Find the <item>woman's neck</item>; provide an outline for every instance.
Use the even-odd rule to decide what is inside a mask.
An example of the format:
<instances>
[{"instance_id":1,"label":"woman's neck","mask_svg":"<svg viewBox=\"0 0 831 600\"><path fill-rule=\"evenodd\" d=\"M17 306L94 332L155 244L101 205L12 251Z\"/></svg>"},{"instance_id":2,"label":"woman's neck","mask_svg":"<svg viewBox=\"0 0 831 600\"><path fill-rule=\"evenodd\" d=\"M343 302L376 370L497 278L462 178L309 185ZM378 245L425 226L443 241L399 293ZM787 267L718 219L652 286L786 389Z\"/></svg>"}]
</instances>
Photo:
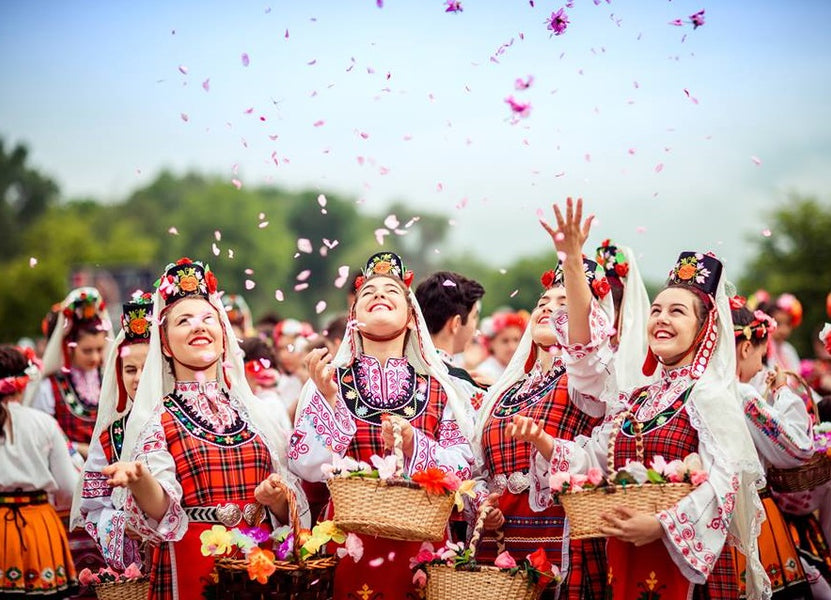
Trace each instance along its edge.
<instances>
[{"instance_id":1,"label":"woman's neck","mask_svg":"<svg viewBox=\"0 0 831 600\"><path fill-rule=\"evenodd\" d=\"M537 348L537 359L540 363L543 373L546 373L551 367L553 363L553 358L552 354L548 351L542 348Z\"/></svg>"},{"instance_id":2,"label":"woman's neck","mask_svg":"<svg viewBox=\"0 0 831 600\"><path fill-rule=\"evenodd\" d=\"M365 337L362 337L363 353L376 359L383 365L390 358L401 358L404 354L404 340L407 333L403 333L398 337L388 341L372 341Z\"/></svg>"},{"instance_id":3,"label":"woman's neck","mask_svg":"<svg viewBox=\"0 0 831 600\"><path fill-rule=\"evenodd\" d=\"M178 362L174 362L174 375L177 382L184 381L197 381L201 382L218 380L218 362L205 368L200 370L194 369Z\"/></svg>"}]
</instances>

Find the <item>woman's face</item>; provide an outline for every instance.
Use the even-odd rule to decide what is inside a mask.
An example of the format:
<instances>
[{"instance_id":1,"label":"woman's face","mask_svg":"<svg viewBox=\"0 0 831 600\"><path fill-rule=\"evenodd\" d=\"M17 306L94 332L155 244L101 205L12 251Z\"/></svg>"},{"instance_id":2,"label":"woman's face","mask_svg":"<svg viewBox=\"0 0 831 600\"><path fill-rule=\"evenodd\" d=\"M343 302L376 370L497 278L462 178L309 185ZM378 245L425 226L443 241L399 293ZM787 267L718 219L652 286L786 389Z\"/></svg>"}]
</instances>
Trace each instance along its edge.
<instances>
[{"instance_id":1,"label":"woman's face","mask_svg":"<svg viewBox=\"0 0 831 600\"><path fill-rule=\"evenodd\" d=\"M777 326L773 332L773 337L776 342L782 342L787 340L790 336L793 330L791 323L791 315L786 311L779 309L774 309L770 315L775 319Z\"/></svg>"},{"instance_id":2,"label":"woman's face","mask_svg":"<svg viewBox=\"0 0 831 600\"><path fill-rule=\"evenodd\" d=\"M121 376L126 392L130 399L134 399L139 382L147 356L149 344L145 343L136 343L125 346L121 350Z\"/></svg>"},{"instance_id":3,"label":"woman's face","mask_svg":"<svg viewBox=\"0 0 831 600\"><path fill-rule=\"evenodd\" d=\"M554 312L566 305L566 299L565 288L561 287L554 287L545 291L540 297L535 307L531 313L529 326L531 327L532 338L534 342L545 347L550 347L556 343L556 338L552 326L552 317Z\"/></svg>"},{"instance_id":4,"label":"woman's face","mask_svg":"<svg viewBox=\"0 0 831 600\"><path fill-rule=\"evenodd\" d=\"M99 368L103 363L105 344L106 346L106 332L102 331L97 333L85 332L81 332L78 339L74 344L70 341L70 353L72 365L82 370L90 370Z\"/></svg>"},{"instance_id":5,"label":"woman's face","mask_svg":"<svg viewBox=\"0 0 831 600\"><path fill-rule=\"evenodd\" d=\"M283 371L288 374L294 374L300 369L304 357L306 353L304 348L307 344L305 338L299 336L284 334L279 337L276 344L276 350L278 362Z\"/></svg>"},{"instance_id":6,"label":"woman's face","mask_svg":"<svg viewBox=\"0 0 831 600\"><path fill-rule=\"evenodd\" d=\"M204 370L220 361L223 349L223 332L217 312L207 300L200 298L186 298L176 302L165 314L166 334L166 346L162 351L173 359L174 365L178 364L194 370Z\"/></svg>"},{"instance_id":7,"label":"woman's face","mask_svg":"<svg viewBox=\"0 0 831 600\"><path fill-rule=\"evenodd\" d=\"M406 324L412 324L411 315L406 294L400 283L390 277L378 276L371 279L359 290L355 304L355 316L358 322L359 330L365 330L374 335L379 336L389 335L401 330Z\"/></svg>"},{"instance_id":8,"label":"woman's face","mask_svg":"<svg viewBox=\"0 0 831 600\"><path fill-rule=\"evenodd\" d=\"M651 306L647 327L648 344L654 354L667 364L681 366L692 363L693 353L683 356L691 347L699 330L697 314L698 299L693 292L682 288L672 287L664 290L658 294Z\"/></svg>"},{"instance_id":9,"label":"woman's face","mask_svg":"<svg viewBox=\"0 0 831 600\"><path fill-rule=\"evenodd\" d=\"M501 365L506 366L515 352L518 346L523 332L519 327L513 326L507 326L501 331L491 340L489 345L491 354Z\"/></svg>"},{"instance_id":10,"label":"woman's face","mask_svg":"<svg viewBox=\"0 0 831 600\"><path fill-rule=\"evenodd\" d=\"M739 380L743 383L749 382L763 367L763 359L766 354L767 344L753 345L748 340L743 340L736 345L737 373Z\"/></svg>"}]
</instances>

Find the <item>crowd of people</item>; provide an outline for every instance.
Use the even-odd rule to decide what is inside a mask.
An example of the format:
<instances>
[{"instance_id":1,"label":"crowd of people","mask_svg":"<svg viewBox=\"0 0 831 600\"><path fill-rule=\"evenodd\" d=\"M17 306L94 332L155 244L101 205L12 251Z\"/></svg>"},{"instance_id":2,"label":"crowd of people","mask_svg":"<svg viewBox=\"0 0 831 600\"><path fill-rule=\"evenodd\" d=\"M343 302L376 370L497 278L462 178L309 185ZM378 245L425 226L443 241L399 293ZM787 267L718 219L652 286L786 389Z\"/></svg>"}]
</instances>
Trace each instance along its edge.
<instances>
[{"instance_id":1,"label":"crowd of people","mask_svg":"<svg viewBox=\"0 0 831 600\"><path fill-rule=\"evenodd\" d=\"M482 506L489 506L476 560L491 565L503 550L521 558L542 548L564 579L542 592L544 598L632 599L831 598L831 479L795 493L772 489L765 483L768 469L800 468L815 457L814 427L830 419L831 357L817 327L816 360L802 362L788 339L803 317L799 300L790 294L739 296L721 262L711 253L686 251L665 258L670 274L664 287L650 301L632 250L606 239L598 249L586 248L593 217L584 218L582 201L568 199L539 231L552 245L552 268L541 275L539 300L525 311L501 310L482 317L483 285L457 272L438 271L418 279L399 255L385 250L371 256L354 279L344 313L318 329L295 318L254 317L242 296L224 292L207 264L186 257L166 266L153 290L137 291L112 321L96 288L76 288L44 318L44 350L0 345L0 596L73 597L95 593L79 581L79 572L107 567L119 573L136 563L149 575L151 598L200 598L214 566L200 550L200 537L217 524L275 530L290 522L290 500L304 528L332 516L325 466L344 456L365 462L393 451L393 429L401 432L404 473L436 468L477 483L462 509L453 512L446 539L465 543ZM654 514L620 506L601 515L603 537L573 539L555 484L576 476L609 477L636 458L654 466L696 457L707 477L673 506ZM360 534L364 557L337 563L333 598L386 600L421 597L410 564L422 545Z\"/></svg>"}]
</instances>

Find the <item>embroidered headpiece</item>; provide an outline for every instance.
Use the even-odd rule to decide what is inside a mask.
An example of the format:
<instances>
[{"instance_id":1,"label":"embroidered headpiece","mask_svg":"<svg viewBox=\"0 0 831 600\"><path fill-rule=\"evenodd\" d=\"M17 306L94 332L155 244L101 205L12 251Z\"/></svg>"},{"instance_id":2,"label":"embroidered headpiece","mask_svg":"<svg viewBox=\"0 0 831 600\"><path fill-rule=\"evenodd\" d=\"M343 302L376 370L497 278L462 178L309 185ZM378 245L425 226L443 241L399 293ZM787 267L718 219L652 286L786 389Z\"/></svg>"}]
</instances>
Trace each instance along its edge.
<instances>
[{"instance_id":1,"label":"embroidered headpiece","mask_svg":"<svg viewBox=\"0 0 831 600\"><path fill-rule=\"evenodd\" d=\"M629 263L623 251L618 248L610 239L605 239L596 250L596 257L597 263L601 265L605 271L607 277L616 277L620 279L624 278L628 275L629 269Z\"/></svg>"},{"instance_id":2,"label":"embroidered headpiece","mask_svg":"<svg viewBox=\"0 0 831 600\"><path fill-rule=\"evenodd\" d=\"M723 268L721 262L711 253L706 254L687 251L681 253L674 267L669 274L667 285L682 285L696 288L714 299Z\"/></svg>"},{"instance_id":3,"label":"embroidered headpiece","mask_svg":"<svg viewBox=\"0 0 831 600\"><path fill-rule=\"evenodd\" d=\"M200 262L184 257L176 262L167 266L164 274L158 283L159 291L167 306L177 300L192 296L207 298L217 290L217 282L208 265L204 265Z\"/></svg>"},{"instance_id":4,"label":"embroidered headpiece","mask_svg":"<svg viewBox=\"0 0 831 600\"><path fill-rule=\"evenodd\" d=\"M595 298L599 300L603 299L610 291L610 286L603 269L599 264L590 259L583 257L583 262L584 274ZM544 272L540 279L541 283L546 290L556 287L562 287L564 284L564 273L561 264L558 263L554 269Z\"/></svg>"},{"instance_id":5,"label":"embroidered headpiece","mask_svg":"<svg viewBox=\"0 0 831 600\"><path fill-rule=\"evenodd\" d=\"M400 279L409 289L414 277L414 273L406 268L401 258L396 254L392 252L380 252L373 255L369 258L363 271L363 275L356 278L355 283L355 290L360 289L367 280L374 276L386 276Z\"/></svg>"},{"instance_id":6,"label":"embroidered headpiece","mask_svg":"<svg viewBox=\"0 0 831 600\"><path fill-rule=\"evenodd\" d=\"M775 304L776 308L785 312L791 317L791 327L796 328L802 323L803 309L801 303L795 296L789 293L784 293L777 297Z\"/></svg>"},{"instance_id":7,"label":"embroidered headpiece","mask_svg":"<svg viewBox=\"0 0 831 600\"><path fill-rule=\"evenodd\" d=\"M98 290L93 287L81 287L72 291L64 302L62 309L65 318L75 322L90 321L98 317L100 318L105 308L105 304Z\"/></svg>"},{"instance_id":8,"label":"embroidered headpiece","mask_svg":"<svg viewBox=\"0 0 831 600\"><path fill-rule=\"evenodd\" d=\"M135 292L130 302L124 303L122 307L121 326L125 335L125 343L131 343L148 342L150 338L150 326L152 318L153 306L152 295L149 293L144 293L140 291Z\"/></svg>"}]
</instances>

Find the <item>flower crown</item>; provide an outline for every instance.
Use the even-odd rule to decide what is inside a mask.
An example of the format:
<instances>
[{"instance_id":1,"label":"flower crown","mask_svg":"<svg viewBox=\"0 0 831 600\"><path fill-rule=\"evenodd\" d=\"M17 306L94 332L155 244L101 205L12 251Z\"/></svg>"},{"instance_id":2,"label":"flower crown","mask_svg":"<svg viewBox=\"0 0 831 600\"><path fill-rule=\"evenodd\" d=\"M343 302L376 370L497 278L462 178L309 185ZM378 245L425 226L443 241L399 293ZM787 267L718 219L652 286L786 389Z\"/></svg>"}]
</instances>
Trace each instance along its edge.
<instances>
[{"instance_id":1,"label":"flower crown","mask_svg":"<svg viewBox=\"0 0 831 600\"><path fill-rule=\"evenodd\" d=\"M715 297L723 266L721 262L711 253L699 253L687 251L681 253L675 265L669 274L667 285L682 285L696 288L711 297Z\"/></svg>"},{"instance_id":2,"label":"flower crown","mask_svg":"<svg viewBox=\"0 0 831 600\"><path fill-rule=\"evenodd\" d=\"M799 300L792 294L788 293L784 293L777 298L775 304L776 308L785 312L788 313L791 318L791 326L795 328L801 324L803 315L803 308Z\"/></svg>"},{"instance_id":3,"label":"flower crown","mask_svg":"<svg viewBox=\"0 0 831 600\"><path fill-rule=\"evenodd\" d=\"M593 294L596 299L601 300L610 292L610 286L603 267L596 262L584 256L583 260L584 274ZM556 267L543 273L540 279L541 283L546 290L556 287L560 287L564 285L564 274L561 263L558 263Z\"/></svg>"},{"instance_id":4,"label":"flower crown","mask_svg":"<svg viewBox=\"0 0 831 600\"><path fill-rule=\"evenodd\" d=\"M84 287L75 289L71 292L63 304L62 311L65 317L70 320L81 321L89 321L101 316L106 306L98 290L92 287Z\"/></svg>"},{"instance_id":5,"label":"flower crown","mask_svg":"<svg viewBox=\"0 0 831 600\"><path fill-rule=\"evenodd\" d=\"M827 352L831 353L831 324L825 323L819 335L819 339L823 344Z\"/></svg>"},{"instance_id":6,"label":"flower crown","mask_svg":"<svg viewBox=\"0 0 831 600\"><path fill-rule=\"evenodd\" d=\"M362 271L363 275L357 277L355 281L355 289L359 290L369 278L381 275L400 279L408 289L414 279L414 273L405 266L400 256L392 252L380 252L371 256L368 260L365 267Z\"/></svg>"},{"instance_id":7,"label":"flower crown","mask_svg":"<svg viewBox=\"0 0 831 600\"><path fill-rule=\"evenodd\" d=\"M625 278L629 272L629 263L624 252L615 245L610 239L605 239L596 250L596 260L604 269L607 277Z\"/></svg>"},{"instance_id":8,"label":"flower crown","mask_svg":"<svg viewBox=\"0 0 831 600\"><path fill-rule=\"evenodd\" d=\"M125 335L125 341L129 343L144 342L149 341L150 335L150 325L152 318L153 308L152 295L138 290L133 296L130 302L124 303L122 308L121 325Z\"/></svg>"},{"instance_id":9,"label":"flower crown","mask_svg":"<svg viewBox=\"0 0 831 600\"><path fill-rule=\"evenodd\" d=\"M775 320L761 310L755 310L753 313L754 319L749 323L745 325L735 324L733 326L734 335L737 340L743 338L748 341L754 339L763 340L770 336L775 330L777 325ZM745 304L745 299L740 296L733 296L730 300L731 309L741 309Z\"/></svg>"},{"instance_id":10,"label":"flower crown","mask_svg":"<svg viewBox=\"0 0 831 600\"><path fill-rule=\"evenodd\" d=\"M192 296L207 298L217 291L217 281L209 266L198 261L194 261L184 256L176 262L167 266L164 274L157 284L161 295L167 306L177 300Z\"/></svg>"}]
</instances>

